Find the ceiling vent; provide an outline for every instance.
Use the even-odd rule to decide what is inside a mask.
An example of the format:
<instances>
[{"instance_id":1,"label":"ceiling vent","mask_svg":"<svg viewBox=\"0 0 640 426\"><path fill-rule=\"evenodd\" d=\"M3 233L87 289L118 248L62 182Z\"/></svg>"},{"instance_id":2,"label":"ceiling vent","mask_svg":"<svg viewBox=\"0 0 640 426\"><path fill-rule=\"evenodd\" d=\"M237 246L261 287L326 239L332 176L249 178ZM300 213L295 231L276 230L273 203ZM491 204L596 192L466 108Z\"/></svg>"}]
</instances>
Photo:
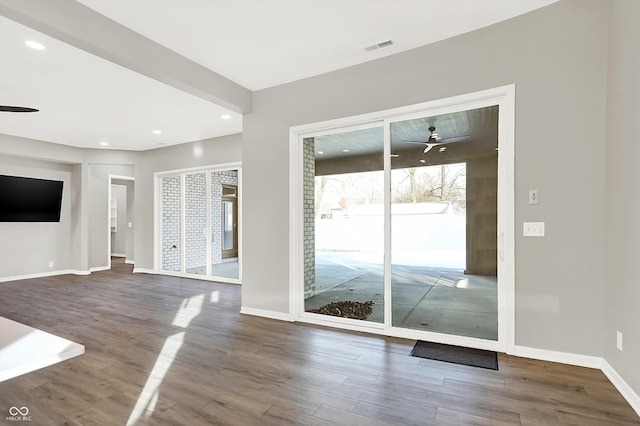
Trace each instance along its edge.
<instances>
[{"instance_id":1,"label":"ceiling vent","mask_svg":"<svg viewBox=\"0 0 640 426\"><path fill-rule=\"evenodd\" d=\"M394 41L392 40L387 40L382 42L365 47L364 50L366 52L370 52L376 50L394 45Z\"/></svg>"}]
</instances>

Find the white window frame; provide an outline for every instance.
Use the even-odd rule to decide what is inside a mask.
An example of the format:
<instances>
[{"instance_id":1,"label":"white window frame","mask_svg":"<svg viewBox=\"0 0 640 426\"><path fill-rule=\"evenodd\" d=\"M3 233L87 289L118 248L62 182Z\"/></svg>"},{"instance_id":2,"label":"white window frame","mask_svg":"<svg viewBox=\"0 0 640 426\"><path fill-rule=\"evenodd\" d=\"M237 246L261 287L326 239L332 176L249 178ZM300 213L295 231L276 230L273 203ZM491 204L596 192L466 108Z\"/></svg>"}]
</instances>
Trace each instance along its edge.
<instances>
[{"instance_id":1,"label":"white window frame","mask_svg":"<svg viewBox=\"0 0 640 426\"><path fill-rule=\"evenodd\" d=\"M291 320L404 338L417 339L497 351L513 354L515 345L515 225L514 175L515 141L515 86L513 84L467 94L372 113L291 127L289 141L289 212L290 216L289 237L289 316ZM385 207L390 204L390 126L392 122L451 113L486 107L499 106L498 136L498 341L395 327L391 325L390 256L386 255L390 250L390 210L385 208L385 319L384 324L307 313L304 309L303 222L303 138L384 125Z\"/></svg>"}]
</instances>

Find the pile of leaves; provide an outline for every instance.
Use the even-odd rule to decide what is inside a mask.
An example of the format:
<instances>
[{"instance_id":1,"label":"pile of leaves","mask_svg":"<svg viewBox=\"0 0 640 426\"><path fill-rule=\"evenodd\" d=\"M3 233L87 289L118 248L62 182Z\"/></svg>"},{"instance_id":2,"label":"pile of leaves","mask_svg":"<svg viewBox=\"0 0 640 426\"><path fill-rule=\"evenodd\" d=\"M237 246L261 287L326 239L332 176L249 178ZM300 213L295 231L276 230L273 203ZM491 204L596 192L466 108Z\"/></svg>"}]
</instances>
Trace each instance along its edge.
<instances>
[{"instance_id":1,"label":"pile of leaves","mask_svg":"<svg viewBox=\"0 0 640 426\"><path fill-rule=\"evenodd\" d=\"M360 302L354 301L341 301L337 302L332 302L319 308L311 310L309 312L340 317L363 320L366 320L368 316L372 313L372 309L373 301Z\"/></svg>"}]
</instances>

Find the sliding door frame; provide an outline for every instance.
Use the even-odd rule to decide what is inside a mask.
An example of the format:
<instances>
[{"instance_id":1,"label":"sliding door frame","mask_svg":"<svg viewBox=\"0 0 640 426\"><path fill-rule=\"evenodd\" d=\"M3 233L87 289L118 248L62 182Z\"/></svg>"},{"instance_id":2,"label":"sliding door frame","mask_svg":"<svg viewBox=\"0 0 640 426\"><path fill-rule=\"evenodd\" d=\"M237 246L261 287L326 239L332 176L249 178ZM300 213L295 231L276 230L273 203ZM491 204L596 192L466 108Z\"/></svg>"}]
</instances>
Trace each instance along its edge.
<instances>
[{"instance_id":1,"label":"sliding door frame","mask_svg":"<svg viewBox=\"0 0 640 426\"><path fill-rule=\"evenodd\" d=\"M153 247L154 251L153 262L153 273L164 275L176 276L203 280L237 284L242 284L242 192L242 162L235 162L216 165L172 170L154 173L154 232ZM217 172L230 171L235 169L238 173L237 194L237 232L238 242L237 246L238 254L238 278L234 278L212 275L211 256L211 240L210 236L211 230L211 183L210 172ZM206 273L203 275L186 272L185 265L185 179L185 175L205 172L206 198L206 214L207 218L206 235ZM180 256L181 260L180 271L170 271L162 269L162 201L161 184L162 178L169 176L180 176L181 198L180 214L181 218L180 226L181 230L181 251Z\"/></svg>"},{"instance_id":2,"label":"sliding door frame","mask_svg":"<svg viewBox=\"0 0 640 426\"><path fill-rule=\"evenodd\" d=\"M513 354L515 345L515 207L514 200L515 84L495 88L453 97L367 114L298 126L290 128L289 155L290 178L289 183L289 212L290 216L289 239L289 315L291 320L397 337L424 340L497 351ZM464 111L497 105L499 108L498 131L498 287L498 340L490 340L433 332L391 326L391 213L390 209L391 193L390 126L392 122ZM384 269L385 289L384 293L385 317L383 324L326 316L304 312L303 219L303 138L373 127L384 125L385 254Z\"/></svg>"}]
</instances>

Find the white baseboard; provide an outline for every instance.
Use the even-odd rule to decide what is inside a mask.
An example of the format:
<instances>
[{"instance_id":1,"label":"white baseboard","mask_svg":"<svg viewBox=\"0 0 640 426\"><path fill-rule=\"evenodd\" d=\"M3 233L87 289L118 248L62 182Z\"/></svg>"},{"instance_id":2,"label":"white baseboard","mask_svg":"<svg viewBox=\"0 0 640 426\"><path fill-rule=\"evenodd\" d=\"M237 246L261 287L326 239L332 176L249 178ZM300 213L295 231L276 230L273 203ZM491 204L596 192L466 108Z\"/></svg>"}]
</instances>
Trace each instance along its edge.
<instances>
[{"instance_id":1,"label":"white baseboard","mask_svg":"<svg viewBox=\"0 0 640 426\"><path fill-rule=\"evenodd\" d=\"M135 264L135 261L133 260L126 259L124 263L127 264Z\"/></svg>"},{"instance_id":2,"label":"white baseboard","mask_svg":"<svg viewBox=\"0 0 640 426\"><path fill-rule=\"evenodd\" d=\"M605 375L622 395L640 417L640 397L626 382L607 361L603 359L602 362L602 370Z\"/></svg>"},{"instance_id":3,"label":"white baseboard","mask_svg":"<svg viewBox=\"0 0 640 426\"><path fill-rule=\"evenodd\" d=\"M133 273L138 273L155 274L156 272L154 270L145 268L134 268L133 271Z\"/></svg>"},{"instance_id":4,"label":"white baseboard","mask_svg":"<svg viewBox=\"0 0 640 426\"><path fill-rule=\"evenodd\" d=\"M290 314L281 312L266 310L251 308L242 306L240 312L242 314L262 317L269 318L289 322L293 322L293 319Z\"/></svg>"},{"instance_id":5,"label":"white baseboard","mask_svg":"<svg viewBox=\"0 0 640 426\"><path fill-rule=\"evenodd\" d=\"M91 271L71 270L57 270L59 271L41 272L42 273L25 274L13 276L4 277L0 277L0 282L5 282L22 280L26 279L41 278L54 276L71 274L78 275L89 275Z\"/></svg>"},{"instance_id":6,"label":"white baseboard","mask_svg":"<svg viewBox=\"0 0 640 426\"><path fill-rule=\"evenodd\" d=\"M592 356L569 353L553 351L515 345L514 355L516 356L566 364L597 369L601 369L603 360L601 357Z\"/></svg>"},{"instance_id":7,"label":"white baseboard","mask_svg":"<svg viewBox=\"0 0 640 426\"><path fill-rule=\"evenodd\" d=\"M97 272L111 269L110 266L106 265L108 266L92 267L88 270L91 272Z\"/></svg>"}]
</instances>

